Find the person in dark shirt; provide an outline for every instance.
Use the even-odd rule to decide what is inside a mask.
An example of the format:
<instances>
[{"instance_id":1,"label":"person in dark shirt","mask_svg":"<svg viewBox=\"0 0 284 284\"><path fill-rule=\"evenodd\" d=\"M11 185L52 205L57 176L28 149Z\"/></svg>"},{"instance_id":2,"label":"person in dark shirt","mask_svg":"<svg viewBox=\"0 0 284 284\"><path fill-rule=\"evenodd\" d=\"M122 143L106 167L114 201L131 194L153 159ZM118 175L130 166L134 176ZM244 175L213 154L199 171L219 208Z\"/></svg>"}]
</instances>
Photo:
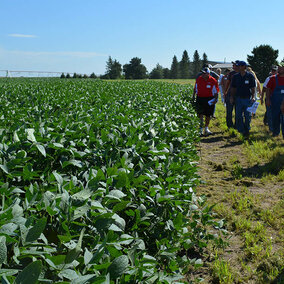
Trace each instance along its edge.
<instances>
[{"instance_id":1,"label":"person in dark shirt","mask_svg":"<svg viewBox=\"0 0 284 284\"><path fill-rule=\"evenodd\" d=\"M249 135L250 126L251 118L251 113L246 109L251 106L254 101L254 97L256 84L255 79L252 73L248 72L246 69L247 65L245 61L240 61L236 64L239 68L239 73L235 74L232 79L231 90L231 97L230 99L231 103L235 100L236 108L236 127L239 132L245 136Z\"/></svg>"},{"instance_id":2,"label":"person in dark shirt","mask_svg":"<svg viewBox=\"0 0 284 284\"><path fill-rule=\"evenodd\" d=\"M226 111L226 123L228 128L232 128L234 127L233 118L233 111L235 107L235 103L233 100L232 102L230 101L231 93L231 85L232 79L235 74L239 72L239 68L236 64L240 61L238 60L232 62L233 66L233 69L227 76L226 84L224 92L225 97Z\"/></svg>"}]
</instances>

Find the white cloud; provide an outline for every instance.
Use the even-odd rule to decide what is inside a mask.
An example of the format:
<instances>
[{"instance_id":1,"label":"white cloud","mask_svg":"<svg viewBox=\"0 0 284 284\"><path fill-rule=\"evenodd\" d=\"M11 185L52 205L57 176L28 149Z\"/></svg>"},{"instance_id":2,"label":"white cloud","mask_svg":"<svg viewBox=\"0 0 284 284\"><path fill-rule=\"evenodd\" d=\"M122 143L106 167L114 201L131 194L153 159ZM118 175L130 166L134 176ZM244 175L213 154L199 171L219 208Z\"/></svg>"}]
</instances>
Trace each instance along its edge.
<instances>
[{"instance_id":1,"label":"white cloud","mask_svg":"<svg viewBox=\"0 0 284 284\"><path fill-rule=\"evenodd\" d=\"M38 37L34 35L20 34L10 34L7 36L11 37L24 38L35 38Z\"/></svg>"}]
</instances>

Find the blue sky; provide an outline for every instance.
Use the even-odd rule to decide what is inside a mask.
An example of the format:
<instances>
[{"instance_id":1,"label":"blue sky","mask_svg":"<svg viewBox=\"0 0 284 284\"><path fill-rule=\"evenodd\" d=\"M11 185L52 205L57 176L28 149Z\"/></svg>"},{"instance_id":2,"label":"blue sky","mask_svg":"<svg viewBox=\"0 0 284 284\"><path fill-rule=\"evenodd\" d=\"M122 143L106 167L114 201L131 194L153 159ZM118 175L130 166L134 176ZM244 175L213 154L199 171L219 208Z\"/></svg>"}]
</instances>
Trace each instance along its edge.
<instances>
[{"instance_id":1,"label":"blue sky","mask_svg":"<svg viewBox=\"0 0 284 284\"><path fill-rule=\"evenodd\" d=\"M150 72L157 63L165 67L170 67L174 54L180 60L184 50L187 50L191 60L196 49L201 55L205 52L210 60L219 61L245 60L254 47L264 44L268 44L279 51L279 60L284 58L284 29L282 24L284 5L284 0L275 0L270 2L262 0L214 1L205 0L201 1L181 0L131 0L44 0L0 0L0 70L23 70L50 71L104 74L106 62L109 56L119 61L122 65L128 63L134 57L139 57Z\"/></svg>"}]
</instances>

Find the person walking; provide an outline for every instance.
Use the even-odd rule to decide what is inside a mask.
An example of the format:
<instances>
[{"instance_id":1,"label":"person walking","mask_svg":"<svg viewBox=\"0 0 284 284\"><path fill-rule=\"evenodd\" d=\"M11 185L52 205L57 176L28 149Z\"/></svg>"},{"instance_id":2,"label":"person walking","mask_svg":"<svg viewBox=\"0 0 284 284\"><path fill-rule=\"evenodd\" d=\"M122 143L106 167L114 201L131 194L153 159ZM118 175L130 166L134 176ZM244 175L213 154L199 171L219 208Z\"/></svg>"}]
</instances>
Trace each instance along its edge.
<instances>
[{"instance_id":1,"label":"person walking","mask_svg":"<svg viewBox=\"0 0 284 284\"><path fill-rule=\"evenodd\" d=\"M221 99L222 103L224 103L224 91L222 83L224 76L225 75L221 73L221 69L219 67L216 71L216 72L219 76L218 82L218 86L220 91Z\"/></svg>"},{"instance_id":2,"label":"person walking","mask_svg":"<svg viewBox=\"0 0 284 284\"><path fill-rule=\"evenodd\" d=\"M266 110L263 121L265 125L268 125L270 131L273 132L272 123L272 118L271 105L269 106L267 106L267 96L266 92L267 88L267 85L269 81L271 76L277 74L278 67L276 66L272 66L271 70L268 77L265 80L263 84L263 86L260 98L261 103L262 105L265 101Z\"/></svg>"},{"instance_id":3,"label":"person walking","mask_svg":"<svg viewBox=\"0 0 284 284\"><path fill-rule=\"evenodd\" d=\"M200 135L203 135L203 116L205 116L205 124L204 135L208 135L213 133L209 129L209 123L214 111L214 107L217 101L218 97L218 84L217 80L210 75L210 70L207 66L201 70L202 75L197 78L196 80L193 97L193 100L195 100L195 93L196 95L196 101L197 113L200 120Z\"/></svg>"},{"instance_id":4,"label":"person walking","mask_svg":"<svg viewBox=\"0 0 284 284\"><path fill-rule=\"evenodd\" d=\"M282 61L279 65L277 74L273 76L271 76L267 86L266 95L267 93L267 106L271 106L272 118L272 125L273 135L274 137L279 135L280 133L280 127L281 125L283 138L284 138L284 119L281 107L282 107L283 102L284 98L284 61Z\"/></svg>"},{"instance_id":5,"label":"person walking","mask_svg":"<svg viewBox=\"0 0 284 284\"><path fill-rule=\"evenodd\" d=\"M226 68L224 72L224 76L223 74L220 84L222 88L222 94L220 94L224 96L222 98L222 102L225 106L226 105L225 98L225 92L227 84L227 82L229 74L232 70L231 70L227 68ZM220 87L220 91L221 93L221 89Z\"/></svg>"},{"instance_id":6,"label":"person walking","mask_svg":"<svg viewBox=\"0 0 284 284\"><path fill-rule=\"evenodd\" d=\"M236 127L238 131L246 137L250 136L249 135L251 118L251 113L246 109L251 106L254 101L254 98L256 83L254 76L246 70L248 64L244 61L240 61L236 64L239 68L239 72L233 76L231 87L231 94L230 101L232 104L235 100L236 108Z\"/></svg>"},{"instance_id":7,"label":"person walking","mask_svg":"<svg viewBox=\"0 0 284 284\"><path fill-rule=\"evenodd\" d=\"M226 113L226 123L228 128L232 128L235 126L233 122L233 111L235 107L235 102L229 98L231 98L231 84L233 76L239 72L239 68L237 65L239 61L240 60L237 60L232 62L233 66L233 70L229 73L227 77L225 90L224 95L225 95Z\"/></svg>"}]
</instances>

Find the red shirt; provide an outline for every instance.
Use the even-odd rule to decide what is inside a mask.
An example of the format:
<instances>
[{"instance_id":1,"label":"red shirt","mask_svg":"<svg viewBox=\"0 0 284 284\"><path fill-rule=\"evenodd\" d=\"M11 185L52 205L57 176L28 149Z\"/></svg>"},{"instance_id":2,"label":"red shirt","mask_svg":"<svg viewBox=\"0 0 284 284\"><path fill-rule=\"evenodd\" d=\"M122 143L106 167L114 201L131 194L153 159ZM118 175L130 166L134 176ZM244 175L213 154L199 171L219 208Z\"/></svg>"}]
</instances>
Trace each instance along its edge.
<instances>
[{"instance_id":1,"label":"red shirt","mask_svg":"<svg viewBox=\"0 0 284 284\"><path fill-rule=\"evenodd\" d=\"M267 88L271 89L271 94L272 94L276 86L276 79L274 74L273 76L271 76L267 85ZM284 77L279 77L281 76L277 75L278 81L279 86L284 86Z\"/></svg>"},{"instance_id":2,"label":"red shirt","mask_svg":"<svg viewBox=\"0 0 284 284\"><path fill-rule=\"evenodd\" d=\"M215 94L219 92L218 83L216 79L209 75L209 77L206 81L202 76L200 76L196 79L195 90L198 97L213 97L214 95Z\"/></svg>"}]
</instances>

